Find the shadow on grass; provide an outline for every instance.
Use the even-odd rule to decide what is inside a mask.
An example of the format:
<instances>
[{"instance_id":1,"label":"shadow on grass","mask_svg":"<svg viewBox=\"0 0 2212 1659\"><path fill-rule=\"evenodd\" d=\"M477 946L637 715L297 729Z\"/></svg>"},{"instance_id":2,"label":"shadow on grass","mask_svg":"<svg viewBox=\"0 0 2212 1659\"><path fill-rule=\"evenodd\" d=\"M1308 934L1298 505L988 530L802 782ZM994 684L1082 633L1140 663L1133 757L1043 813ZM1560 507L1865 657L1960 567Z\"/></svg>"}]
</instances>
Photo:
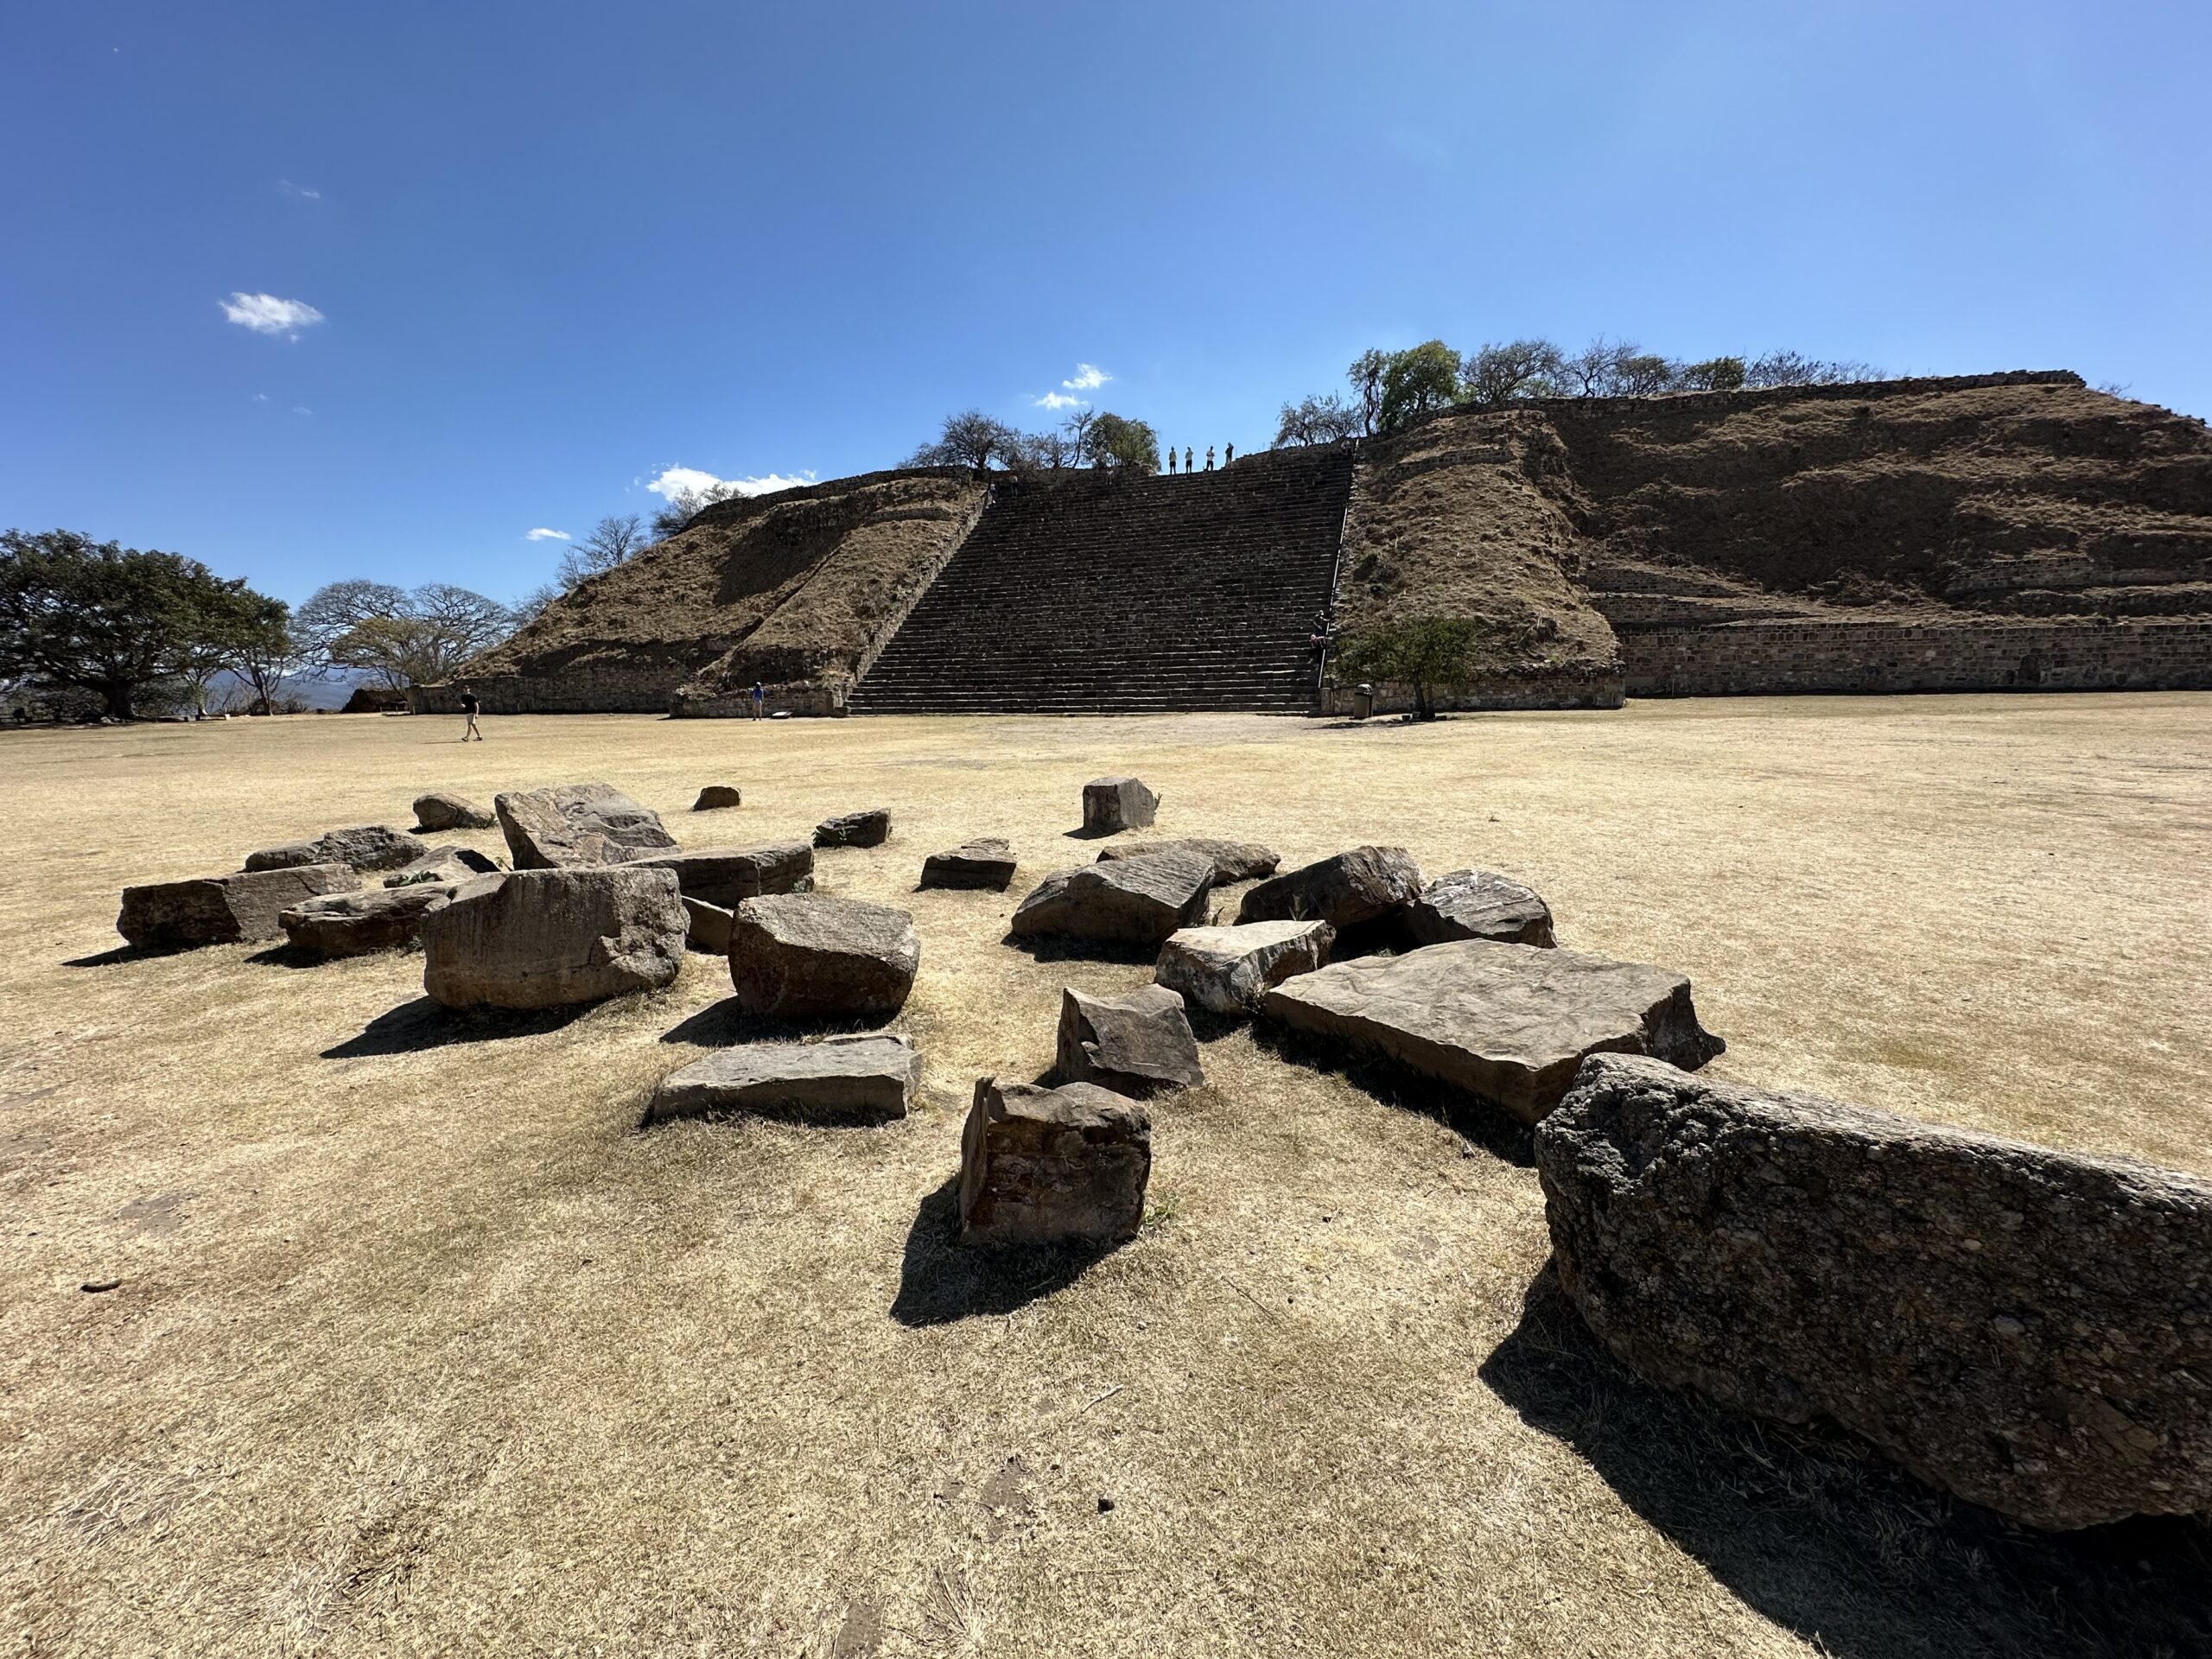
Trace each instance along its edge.
<instances>
[{"instance_id":1,"label":"shadow on grass","mask_svg":"<svg viewBox=\"0 0 2212 1659\"><path fill-rule=\"evenodd\" d=\"M486 1010L464 1011L448 1008L425 995L405 1002L377 1017L358 1035L323 1052L321 1058L338 1059L407 1054L453 1045L499 1040L547 1033L563 1027L591 1011L589 1004L531 1011Z\"/></svg>"},{"instance_id":2,"label":"shadow on grass","mask_svg":"<svg viewBox=\"0 0 2212 1659\"><path fill-rule=\"evenodd\" d=\"M279 943L249 956L245 959L249 964L297 969L313 969L325 965L334 958L288 943Z\"/></svg>"},{"instance_id":3,"label":"shadow on grass","mask_svg":"<svg viewBox=\"0 0 2212 1659\"><path fill-rule=\"evenodd\" d=\"M747 1012L733 995L694 1013L661 1035L661 1043L723 1047L760 1043L797 1042L817 1037L863 1033L883 1030L885 1022L845 1019L798 1021Z\"/></svg>"},{"instance_id":4,"label":"shadow on grass","mask_svg":"<svg viewBox=\"0 0 2212 1659\"><path fill-rule=\"evenodd\" d=\"M162 947L133 945L126 944L99 952L63 961L60 965L66 968L80 969L96 968L184 954L198 947L183 945Z\"/></svg>"},{"instance_id":5,"label":"shadow on grass","mask_svg":"<svg viewBox=\"0 0 2212 1659\"><path fill-rule=\"evenodd\" d=\"M2034 1654L2043 1659L2212 1654L2212 1523L2174 1518L2135 1521L2064 1535L2035 1534L1918 1482L1857 1438L1835 1430L1795 1429L1745 1420L1692 1395L1651 1388L1613 1359L1580 1319L1548 1265L1528 1289L1520 1325L1478 1369L1484 1382L1528 1423L1571 1446L1630 1506L1751 1608L1840 1659L1955 1659Z\"/></svg>"},{"instance_id":6,"label":"shadow on grass","mask_svg":"<svg viewBox=\"0 0 2212 1659\"><path fill-rule=\"evenodd\" d=\"M890 1311L893 1319L907 1326L931 1326L978 1315L1006 1315L1071 1283L1109 1249L1061 1247L982 1247L963 1244L958 1236L958 1178L956 1174L921 1202L908 1235L903 1255L899 1287Z\"/></svg>"},{"instance_id":7,"label":"shadow on grass","mask_svg":"<svg viewBox=\"0 0 2212 1659\"><path fill-rule=\"evenodd\" d=\"M1253 1026L1255 1046L1285 1063L1313 1070L1332 1071L1384 1103L1429 1117L1492 1154L1522 1167L1533 1167L1533 1130L1502 1109L1471 1096L1394 1061L1357 1051L1344 1044L1258 1020Z\"/></svg>"},{"instance_id":8,"label":"shadow on grass","mask_svg":"<svg viewBox=\"0 0 2212 1659\"><path fill-rule=\"evenodd\" d=\"M1149 966L1156 962L1160 950L1159 944L1113 941L1061 936L1024 936L1007 932L1000 942L1027 955L1039 963L1073 960Z\"/></svg>"}]
</instances>

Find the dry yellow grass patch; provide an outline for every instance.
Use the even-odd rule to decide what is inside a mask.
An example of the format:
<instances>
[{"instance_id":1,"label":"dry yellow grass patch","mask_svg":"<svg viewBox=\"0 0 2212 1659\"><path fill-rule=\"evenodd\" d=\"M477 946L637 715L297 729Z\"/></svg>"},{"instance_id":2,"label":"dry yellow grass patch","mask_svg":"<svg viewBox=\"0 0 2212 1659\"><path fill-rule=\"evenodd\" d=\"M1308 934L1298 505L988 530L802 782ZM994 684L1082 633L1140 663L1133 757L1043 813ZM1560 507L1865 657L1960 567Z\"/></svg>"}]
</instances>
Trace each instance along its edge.
<instances>
[{"instance_id":1,"label":"dry yellow grass patch","mask_svg":"<svg viewBox=\"0 0 2212 1659\"><path fill-rule=\"evenodd\" d=\"M1128 987L1143 965L1034 959L1001 941L1021 890L1096 848L1069 838L1086 777L1134 770L1165 795L1160 831L1258 838L1300 861L1367 839L1404 842L1432 872L1484 862L1529 880L1552 899L1564 944L1679 966L1730 1049L1719 1071L2030 1137L2212 1170L2204 852L2212 823L2212 697L1720 701L1361 730L1244 717L741 723L585 717L490 720L484 746L452 743L458 721L335 718L8 736L0 1031L0 1652L34 1654L912 1654L1925 1655L2206 1652L2212 1550L2187 1522L2053 1541L2016 1535L1829 1439L1767 1432L1640 1386L1607 1363L1549 1293L1540 1197L1517 1132L1385 1077L1347 1077L1236 1031L1207 1043L1208 1085L1155 1106L1154 1224L1105 1261L981 1269L950 1243L945 1189L973 1077L1046 1065L1060 986ZM721 966L694 957L673 991L553 1022L447 1020L422 1007L417 957L297 967L250 947L101 963L122 884L228 868L249 849L404 812L412 795L596 779L628 789L694 846L798 833L836 810L892 807L890 844L822 855L825 887L913 909L925 956L903 1019L928 1059L926 1106L899 1127L850 1132L740 1122L636 1128L657 1077L734 1033ZM1011 837L1024 869L1009 895L910 892L925 853L987 832ZM691 817L692 794L713 780L743 784L743 809Z\"/></svg>"}]
</instances>

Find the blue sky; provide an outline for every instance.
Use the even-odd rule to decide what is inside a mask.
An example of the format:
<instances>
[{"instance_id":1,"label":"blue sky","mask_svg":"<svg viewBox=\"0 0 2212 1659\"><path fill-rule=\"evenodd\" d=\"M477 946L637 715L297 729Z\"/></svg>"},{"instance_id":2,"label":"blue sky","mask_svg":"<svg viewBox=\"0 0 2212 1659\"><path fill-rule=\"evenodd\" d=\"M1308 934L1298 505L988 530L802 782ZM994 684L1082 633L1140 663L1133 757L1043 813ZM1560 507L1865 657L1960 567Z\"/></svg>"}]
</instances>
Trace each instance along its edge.
<instances>
[{"instance_id":1,"label":"blue sky","mask_svg":"<svg viewBox=\"0 0 2212 1659\"><path fill-rule=\"evenodd\" d=\"M527 536L659 505L646 486L674 467L726 478L839 474L896 463L950 410L972 404L1032 427L1084 364L1111 378L1079 394L1190 445L1264 446L1281 400L1329 387L1366 346L1608 333L1681 357L1788 346L1921 373L2063 366L2184 411L2212 414L2212 331L2207 328L2212 7L2170 3L1190 4L124 4L75 0L0 16L0 524L68 528L188 554L296 602L327 579L449 580L511 599L545 579L561 544Z\"/></svg>"}]
</instances>

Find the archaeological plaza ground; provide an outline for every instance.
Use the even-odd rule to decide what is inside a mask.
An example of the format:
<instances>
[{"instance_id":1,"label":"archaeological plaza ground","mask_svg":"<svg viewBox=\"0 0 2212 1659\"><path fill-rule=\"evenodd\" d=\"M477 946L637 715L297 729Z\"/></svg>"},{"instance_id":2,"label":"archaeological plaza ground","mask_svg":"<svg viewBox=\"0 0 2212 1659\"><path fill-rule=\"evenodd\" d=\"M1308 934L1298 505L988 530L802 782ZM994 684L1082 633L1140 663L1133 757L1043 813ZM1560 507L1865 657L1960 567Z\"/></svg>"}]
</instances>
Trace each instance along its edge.
<instances>
[{"instance_id":1,"label":"archaeological plaza ground","mask_svg":"<svg viewBox=\"0 0 2212 1659\"><path fill-rule=\"evenodd\" d=\"M1160 794L1155 836L1262 842L1290 868L1369 842L1404 847L1428 875L1478 866L1541 892L1564 948L1675 970L1726 1049L1698 1079L1814 1093L1953 1128L2212 1177L2211 693L2159 691L1699 698L1451 715L1431 724L1237 713L725 720L491 711L479 746L442 712L0 733L12 868L0 919L0 1626L8 1655L968 1655L1845 1656L1853 1659L2212 1653L2212 1532L2184 1516L2044 1531L1953 1497L1821 1417L1795 1427L1646 1379L1607 1351L1563 1293L1528 1127L1408 1070L1251 1020L1195 1020L1206 1081L1149 1100L1153 1166L1137 1236L1107 1253L976 1251L957 1237L962 1130L978 1077L1029 1083L1052 1068L1063 990L1126 993L1152 982L1152 956L1010 938L1022 895L1100 850L1080 833L1085 781L1129 773ZM419 948L319 961L264 940L162 955L121 946L122 888L237 869L245 853L363 823L404 827L426 790L473 798L590 780L626 791L690 848L801 837L836 813L887 808L888 841L816 854L817 890L911 912L922 958L894 1031L923 1057L913 1110L879 1127L836 1128L743 1115L645 1125L655 1085L682 1065L776 1031L736 1006L728 963L694 950L668 989L536 1014L461 1014L427 999ZM1006 837L1020 868L1006 892L917 889L925 855L985 835ZM1689 671L1688 596L1641 590L1650 675ZM425 837L505 856L496 827ZM727 782L742 805L694 814L700 789Z\"/></svg>"}]
</instances>

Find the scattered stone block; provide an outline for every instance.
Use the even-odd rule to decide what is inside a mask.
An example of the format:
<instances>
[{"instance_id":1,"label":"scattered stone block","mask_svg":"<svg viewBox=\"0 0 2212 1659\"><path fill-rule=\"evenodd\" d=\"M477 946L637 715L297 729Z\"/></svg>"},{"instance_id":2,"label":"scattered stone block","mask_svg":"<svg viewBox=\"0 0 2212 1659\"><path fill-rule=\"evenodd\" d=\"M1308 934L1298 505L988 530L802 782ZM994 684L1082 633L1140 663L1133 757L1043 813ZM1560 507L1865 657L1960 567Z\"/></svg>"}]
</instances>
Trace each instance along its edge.
<instances>
[{"instance_id":1,"label":"scattered stone block","mask_svg":"<svg viewBox=\"0 0 2212 1659\"><path fill-rule=\"evenodd\" d=\"M440 881L455 885L476 875L497 873L502 868L493 857L465 847L449 845L435 848L420 859L384 876L382 886L393 888L429 881Z\"/></svg>"},{"instance_id":2,"label":"scattered stone block","mask_svg":"<svg viewBox=\"0 0 2212 1659\"><path fill-rule=\"evenodd\" d=\"M1314 970L1328 963L1335 931L1326 922L1277 921L1183 929L1165 942L1156 966L1155 981L1209 1011L1231 1019L1256 1011L1267 990L1291 977Z\"/></svg>"},{"instance_id":3,"label":"scattered stone block","mask_svg":"<svg viewBox=\"0 0 2212 1659\"><path fill-rule=\"evenodd\" d=\"M873 1126L904 1118L910 1109L921 1076L921 1056L906 1039L887 1033L830 1038L817 1043L752 1044L721 1051L672 1072L658 1084L648 1109L647 1122L744 1113L827 1124Z\"/></svg>"},{"instance_id":4,"label":"scattered stone block","mask_svg":"<svg viewBox=\"0 0 2212 1659\"><path fill-rule=\"evenodd\" d=\"M1007 840L999 837L981 837L945 851L931 854L925 859L919 884L924 888L981 889L1003 891L1010 885L1018 863Z\"/></svg>"},{"instance_id":5,"label":"scattered stone block","mask_svg":"<svg viewBox=\"0 0 2212 1659\"><path fill-rule=\"evenodd\" d=\"M359 872L342 863L322 863L125 887L117 923L118 931L130 945L147 950L182 950L223 944L270 940L282 936L281 913L287 908L313 897L359 888Z\"/></svg>"},{"instance_id":6,"label":"scattered stone block","mask_svg":"<svg viewBox=\"0 0 2212 1659\"><path fill-rule=\"evenodd\" d=\"M1104 777L1085 783L1083 791L1084 825L1091 833L1108 834L1152 825L1155 820L1159 797L1135 777Z\"/></svg>"},{"instance_id":7,"label":"scattered stone block","mask_svg":"<svg viewBox=\"0 0 2212 1659\"><path fill-rule=\"evenodd\" d=\"M1194 1086L1205 1081L1199 1052L1179 994L1154 983L1121 995L1095 996L1065 987L1057 1039L1056 1074L1059 1080L1091 1083L1118 1093L1142 1098L1163 1089Z\"/></svg>"},{"instance_id":8,"label":"scattered stone block","mask_svg":"<svg viewBox=\"0 0 2212 1659\"><path fill-rule=\"evenodd\" d=\"M1688 979L1665 969L1567 950L1475 940L1432 945L1397 957L1347 960L1289 980L1265 993L1261 1011L1268 1020L1382 1056L1502 1108L1525 1123L1538 1122L1558 1104L1584 1059L1598 1052L1648 1054L1688 1071L1724 1052L1725 1044L1699 1026Z\"/></svg>"},{"instance_id":9,"label":"scattered stone block","mask_svg":"<svg viewBox=\"0 0 2212 1659\"><path fill-rule=\"evenodd\" d=\"M1407 914L1421 893L1423 878L1412 856L1403 848L1369 845L1332 855L1261 883L1243 895L1236 918L1239 923L1279 920L1324 920L1337 931L1336 953L1342 956L1381 944L1396 944L1405 927Z\"/></svg>"},{"instance_id":10,"label":"scattered stone block","mask_svg":"<svg viewBox=\"0 0 2212 1659\"><path fill-rule=\"evenodd\" d=\"M1214 883L1219 885L1273 875L1280 862L1280 854L1262 845L1209 837L1186 837L1115 845L1099 852L1098 861L1108 861L1153 855L1165 852L1179 852L1204 858L1212 865Z\"/></svg>"},{"instance_id":11,"label":"scattered stone block","mask_svg":"<svg viewBox=\"0 0 2212 1659\"><path fill-rule=\"evenodd\" d=\"M1548 948L1555 944L1552 914L1546 901L1532 888L1502 874L1479 868L1449 872L1427 885L1408 912L1407 923L1414 938L1425 945L1471 938Z\"/></svg>"},{"instance_id":12,"label":"scattered stone block","mask_svg":"<svg viewBox=\"0 0 2212 1659\"><path fill-rule=\"evenodd\" d=\"M248 872L297 868L316 864L339 863L362 873L394 869L416 861L430 853L429 846L410 834L380 825L362 825L332 830L314 840L258 850L249 855L244 863Z\"/></svg>"},{"instance_id":13,"label":"scattered stone block","mask_svg":"<svg viewBox=\"0 0 2212 1659\"><path fill-rule=\"evenodd\" d=\"M683 894L731 909L747 899L811 890L814 865L813 849L804 842L791 841L744 847L721 847L651 856L637 861L644 867L674 870Z\"/></svg>"},{"instance_id":14,"label":"scattered stone block","mask_svg":"<svg viewBox=\"0 0 2212 1659\"><path fill-rule=\"evenodd\" d=\"M606 783L585 783L533 791L504 792L495 797L494 810L516 870L619 865L677 849L677 844L657 815Z\"/></svg>"},{"instance_id":15,"label":"scattered stone block","mask_svg":"<svg viewBox=\"0 0 2212 1659\"><path fill-rule=\"evenodd\" d=\"M890 829L890 814L887 809L873 809L834 817L816 826L812 842L817 848L872 847L882 844L887 839Z\"/></svg>"},{"instance_id":16,"label":"scattered stone block","mask_svg":"<svg viewBox=\"0 0 2212 1659\"><path fill-rule=\"evenodd\" d=\"M1018 937L1058 936L1109 942L1158 944L1179 929L1202 921L1213 877L1210 863L1187 854L1169 855L1099 863L1049 875L1022 900L1011 919L1011 931Z\"/></svg>"},{"instance_id":17,"label":"scattered stone block","mask_svg":"<svg viewBox=\"0 0 2212 1659\"><path fill-rule=\"evenodd\" d=\"M431 832L491 828L497 822L493 813L467 798L447 791L431 791L417 797L412 804L418 830Z\"/></svg>"},{"instance_id":18,"label":"scattered stone block","mask_svg":"<svg viewBox=\"0 0 2212 1659\"><path fill-rule=\"evenodd\" d=\"M695 812L735 808L741 804L741 791L738 786L728 785L711 785L703 787L696 799L692 809Z\"/></svg>"},{"instance_id":19,"label":"scattered stone block","mask_svg":"<svg viewBox=\"0 0 2212 1659\"><path fill-rule=\"evenodd\" d=\"M1076 1082L1049 1089L980 1078L963 1132L959 1196L962 1237L977 1243L1106 1248L1134 1237L1141 1223L1151 1163L1150 1121L1139 1103L1093 1084Z\"/></svg>"},{"instance_id":20,"label":"scattered stone block","mask_svg":"<svg viewBox=\"0 0 2212 1659\"><path fill-rule=\"evenodd\" d=\"M327 957L350 957L401 948L416 939L423 917L450 902L456 884L434 880L310 898L282 911L278 920L289 944L296 949Z\"/></svg>"},{"instance_id":21,"label":"scattered stone block","mask_svg":"<svg viewBox=\"0 0 2212 1659\"><path fill-rule=\"evenodd\" d=\"M920 961L920 945L909 914L902 910L822 894L793 893L746 899L735 907L729 946L730 972L739 1003L750 1012L788 1019L886 1019L896 1014L907 998Z\"/></svg>"},{"instance_id":22,"label":"scattered stone block","mask_svg":"<svg viewBox=\"0 0 2212 1659\"><path fill-rule=\"evenodd\" d=\"M2127 1160L2068 1154L1800 1095L1694 1078L1649 1059L1600 1054L1585 1065L1570 1095L1536 1131L1535 1156L1562 1285L1595 1333L1628 1365L1659 1385L1694 1389L1734 1410L1792 1424L1827 1418L1858 1433L1923 1480L2029 1526L2065 1530L2145 1516L2212 1511L2212 1182Z\"/></svg>"},{"instance_id":23,"label":"scattered stone block","mask_svg":"<svg viewBox=\"0 0 2212 1659\"><path fill-rule=\"evenodd\" d=\"M590 1002L667 986L679 971L688 925L673 872L624 866L523 870L477 878L457 889L448 905L423 915L419 930L425 954L424 989L434 1000L448 1007L537 1009Z\"/></svg>"},{"instance_id":24,"label":"scattered stone block","mask_svg":"<svg viewBox=\"0 0 2212 1659\"><path fill-rule=\"evenodd\" d=\"M729 909L686 895L682 900L689 918L686 947L692 951L727 957L734 912Z\"/></svg>"}]
</instances>

